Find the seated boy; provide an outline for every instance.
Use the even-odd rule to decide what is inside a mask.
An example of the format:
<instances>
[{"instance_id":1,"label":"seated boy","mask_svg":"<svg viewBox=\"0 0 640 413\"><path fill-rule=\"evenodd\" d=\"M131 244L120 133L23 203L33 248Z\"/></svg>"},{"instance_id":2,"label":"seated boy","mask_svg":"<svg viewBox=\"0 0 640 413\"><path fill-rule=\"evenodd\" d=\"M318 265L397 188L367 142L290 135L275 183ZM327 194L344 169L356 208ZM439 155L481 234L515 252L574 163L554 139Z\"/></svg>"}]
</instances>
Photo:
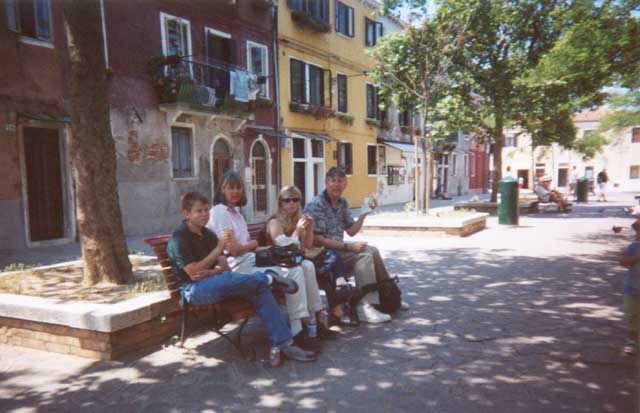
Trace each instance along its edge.
<instances>
[{"instance_id":1,"label":"seated boy","mask_svg":"<svg viewBox=\"0 0 640 413\"><path fill-rule=\"evenodd\" d=\"M183 195L181 200L184 219L182 223L173 233L167 249L174 273L179 283L182 300L189 304L211 304L228 298L237 297L243 298L253 304L259 317L265 326L271 343L270 362L273 367L280 366L282 357L305 362L316 360L315 353L305 351L293 345L292 333L286 323L272 294L270 286L288 293L295 293L298 287L294 281L274 275L258 272L248 275L230 271L226 259L222 253L225 245L229 241L226 237L219 240L214 233L205 227L209 219L209 200L204 196L194 191Z\"/></svg>"}]
</instances>

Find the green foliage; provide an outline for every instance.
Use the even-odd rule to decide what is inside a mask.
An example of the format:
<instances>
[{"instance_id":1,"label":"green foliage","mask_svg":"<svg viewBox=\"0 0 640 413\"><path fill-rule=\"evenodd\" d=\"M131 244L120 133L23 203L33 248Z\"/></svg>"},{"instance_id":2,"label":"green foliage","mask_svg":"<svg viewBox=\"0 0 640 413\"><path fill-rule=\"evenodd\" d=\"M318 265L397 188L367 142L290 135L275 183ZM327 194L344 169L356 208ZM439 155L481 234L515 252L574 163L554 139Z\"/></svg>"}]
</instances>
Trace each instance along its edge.
<instances>
[{"instance_id":1,"label":"green foliage","mask_svg":"<svg viewBox=\"0 0 640 413\"><path fill-rule=\"evenodd\" d=\"M355 119L353 115L349 113L336 112L336 116L338 120L349 125L353 124Z\"/></svg>"},{"instance_id":2,"label":"green foliage","mask_svg":"<svg viewBox=\"0 0 640 413\"><path fill-rule=\"evenodd\" d=\"M573 148L578 152L582 154L584 160L588 160L592 158L599 152L601 152L603 146L608 144L608 140L600 134L596 133L588 134L581 139L576 140Z\"/></svg>"},{"instance_id":3,"label":"green foliage","mask_svg":"<svg viewBox=\"0 0 640 413\"><path fill-rule=\"evenodd\" d=\"M306 12L299 10L294 10L290 13L294 22L303 27L319 33L326 33L331 30L331 26L323 21L316 18L310 14Z\"/></svg>"},{"instance_id":4,"label":"green foliage","mask_svg":"<svg viewBox=\"0 0 640 413\"><path fill-rule=\"evenodd\" d=\"M612 111L605 114L601 120L600 130L612 130L619 132L627 128L640 125L640 89L635 89L622 94L612 96L609 101Z\"/></svg>"},{"instance_id":5,"label":"green foliage","mask_svg":"<svg viewBox=\"0 0 640 413\"><path fill-rule=\"evenodd\" d=\"M0 271L1 272L8 272L21 271L31 269L36 267L40 265L41 264L34 264L16 263L12 263L7 265Z\"/></svg>"}]
</instances>

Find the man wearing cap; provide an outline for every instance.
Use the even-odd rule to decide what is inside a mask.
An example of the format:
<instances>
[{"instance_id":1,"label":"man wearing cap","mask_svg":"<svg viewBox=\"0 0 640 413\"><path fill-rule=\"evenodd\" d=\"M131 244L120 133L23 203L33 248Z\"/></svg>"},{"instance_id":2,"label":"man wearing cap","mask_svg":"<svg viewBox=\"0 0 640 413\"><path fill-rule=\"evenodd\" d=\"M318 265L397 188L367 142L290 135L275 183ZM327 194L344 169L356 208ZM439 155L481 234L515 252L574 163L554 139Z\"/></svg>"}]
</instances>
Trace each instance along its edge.
<instances>
[{"instance_id":1,"label":"man wearing cap","mask_svg":"<svg viewBox=\"0 0 640 413\"><path fill-rule=\"evenodd\" d=\"M551 177L545 176L540 178L537 184L534 188L534 191L542 203L547 203L552 202L558 204L559 208L561 212L568 212L568 206L566 201L560 192L553 190L549 188L551 181Z\"/></svg>"}]
</instances>

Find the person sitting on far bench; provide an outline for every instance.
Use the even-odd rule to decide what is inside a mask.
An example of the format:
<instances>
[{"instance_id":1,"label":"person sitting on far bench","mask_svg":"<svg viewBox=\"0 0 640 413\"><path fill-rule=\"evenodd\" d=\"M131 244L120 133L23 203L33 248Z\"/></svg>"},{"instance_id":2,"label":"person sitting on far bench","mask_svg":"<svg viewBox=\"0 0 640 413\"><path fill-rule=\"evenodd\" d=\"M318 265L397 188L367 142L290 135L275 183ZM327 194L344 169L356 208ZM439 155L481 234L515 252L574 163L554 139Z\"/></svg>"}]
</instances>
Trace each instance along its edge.
<instances>
[{"instance_id":1,"label":"person sitting on far bench","mask_svg":"<svg viewBox=\"0 0 640 413\"><path fill-rule=\"evenodd\" d=\"M551 181L551 177L544 177L539 179L537 184L535 185L534 190L539 199L543 203L550 203L550 202L558 204L559 208L561 212L568 212L570 209L568 203L562 194L558 191L549 189L549 186Z\"/></svg>"},{"instance_id":2,"label":"person sitting on far bench","mask_svg":"<svg viewBox=\"0 0 640 413\"><path fill-rule=\"evenodd\" d=\"M180 288L181 298L186 303L196 305L212 304L230 298L237 297L245 299L252 304L265 327L271 343L270 362L272 367L280 366L282 357L304 362L315 361L316 355L293 345L292 333L282 315L272 293L271 288L290 294L297 292L298 286L294 281L280 276L274 273L255 272L249 275L231 271L223 252L224 248L230 241L227 235L220 239L211 231L205 227L209 219L209 200L203 195L196 192L190 192L182 195L181 204L184 220L174 232L168 244L167 251L176 278L181 284Z\"/></svg>"}]
</instances>

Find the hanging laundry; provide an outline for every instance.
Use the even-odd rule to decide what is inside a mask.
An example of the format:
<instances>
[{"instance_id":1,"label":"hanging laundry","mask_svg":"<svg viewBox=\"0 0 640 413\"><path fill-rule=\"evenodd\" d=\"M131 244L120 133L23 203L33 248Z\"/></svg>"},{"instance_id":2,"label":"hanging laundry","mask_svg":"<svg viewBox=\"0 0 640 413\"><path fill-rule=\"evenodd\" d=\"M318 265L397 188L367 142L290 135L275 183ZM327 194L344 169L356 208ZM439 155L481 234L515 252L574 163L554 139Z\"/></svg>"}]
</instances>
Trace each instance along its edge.
<instances>
[{"instance_id":1,"label":"hanging laundry","mask_svg":"<svg viewBox=\"0 0 640 413\"><path fill-rule=\"evenodd\" d=\"M244 71L235 70L230 72L231 84L231 89L230 93L234 95L236 101L248 102L249 98L249 93L248 74Z\"/></svg>"}]
</instances>

